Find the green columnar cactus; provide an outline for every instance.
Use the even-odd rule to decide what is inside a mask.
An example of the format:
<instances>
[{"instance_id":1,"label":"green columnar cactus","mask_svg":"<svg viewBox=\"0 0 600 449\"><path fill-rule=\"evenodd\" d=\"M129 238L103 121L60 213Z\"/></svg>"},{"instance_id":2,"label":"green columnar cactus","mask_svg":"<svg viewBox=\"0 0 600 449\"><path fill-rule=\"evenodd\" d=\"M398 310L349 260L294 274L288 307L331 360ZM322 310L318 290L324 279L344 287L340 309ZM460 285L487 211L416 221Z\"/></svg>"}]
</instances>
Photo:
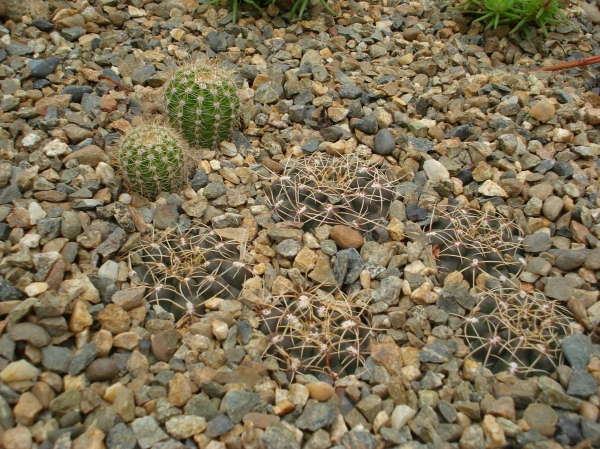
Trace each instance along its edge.
<instances>
[{"instance_id":1,"label":"green columnar cactus","mask_svg":"<svg viewBox=\"0 0 600 449\"><path fill-rule=\"evenodd\" d=\"M167 126L152 124L144 124L134 129L122 138L118 158L118 162L126 184L133 190L152 199L163 192L175 192L181 190L187 178L185 150L185 144L176 131Z\"/></svg>"},{"instance_id":2,"label":"green columnar cactus","mask_svg":"<svg viewBox=\"0 0 600 449\"><path fill-rule=\"evenodd\" d=\"M203 148L214 148L222 141L227 139L231 132L237 125L237 121L240 105L235 82L232 71L225 68L217 63L203 60L195 62L178 70L167 84L165 90L166 107L169 118L171 124L179 129L187 141L193 146Z\"/></svg>"}]
</instances>

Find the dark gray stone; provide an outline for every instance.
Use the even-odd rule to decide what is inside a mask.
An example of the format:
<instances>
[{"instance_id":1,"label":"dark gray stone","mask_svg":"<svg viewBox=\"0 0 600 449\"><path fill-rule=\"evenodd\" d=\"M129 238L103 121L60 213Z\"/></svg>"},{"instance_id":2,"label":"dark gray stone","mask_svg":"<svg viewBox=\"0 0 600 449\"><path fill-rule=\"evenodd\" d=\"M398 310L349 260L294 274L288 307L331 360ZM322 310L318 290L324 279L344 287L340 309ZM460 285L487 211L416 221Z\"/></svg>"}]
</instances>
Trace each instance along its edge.
<instances>
[{"instance_id":1,"label":"dark gray stone","mask_svg":"<svg viewBox=\"0 0 600 449\"><path fill-rule=\"evenodd\" d=\"M192 397L185 406L184 411L186 415L194 415L204 417L207 421L210 421L218 415L220 414L217 408L211 400L202 395L197 395Z\"/></svg>"},{"instance_id":2,"label":"dark gray stone","mask_svg":"<svg viewBox=\"0 0 600 449\"><path fill-rule=\"evenodd\" d=\"M326 403L322 403L311 399L307 403L302 413L296 421L294 425L300 429L314 431L332 424L335 417L335 412L332 406Z\"/></svg>"},{"instance_id":3,"label":"dark gray stone","mask_svg":"<svg viewBox=\"0 0 600 449\"><path fill-rule=\"evenodd\" d=\"M43 348L42 351L42 364L47 370L59 373L68 373L70 365L74 357L70 349L62 347L50 345Z\"/></svg>"},{"instance_id":4,"label":"dark gray stone","mask_svg":"<svg viewBox=\"0 0 600 449\"><path fill-rule=\"evenodd\" d=\"M266 429L262 437L262 443L265 449L300 449L300 446L296 439L295 435L289 430L281 424L271 424Z\"/></svg>"},{"instance_id":5,"label":"dark gray stone","mask_svg":"<svg viewBox=\"0 0 600 449\"><path fill-rule=\"evenodd\" d=\"M360 87L349 84L344 84L340 87L338 92L341 98L346 99L355 99L360 98L363 92Z\"/></svg>"},{"instance_id":6,"label":"dark gray stone","mask_svg":"<svg viewBox=\"0 0 600 449\"><path fill-rule=\"evenodd\" d=\"M0 190L0 205L12 203L12 201L18 198L21 198L22 196L20 189L15 185L10 185Z\"/></svg>"},{"instance_id":7,"label":"dark gray stone","mask_svg":"<svg viewBox=\"0 0 600 449\"><path fill-rule=\"evenodd\" d=\"M71 85L66 87L59 93L64 94L70 94L72 97L72 102L77 103L81 102L84 94L90 94L92 91L92 86L87 86Z\"/></svg>"},{"instance_id":8,"label":"dark gray stone","mask_svg":"<svg viewBox=\"0 0 600 449\"><path fill-rule=\"evenodd\" d=\"M359 120L354 123L354 128L364 133L372 135L378 133L378 124L377 119L375 115L369 115Z\"/></svg>"},{"instance_id":9,"label":"dark gray stone","mask_svg":"<svg viewBox=\"0 0 600 449\"><path fill-rule=\"evenodd\" d=\"M561 343L562 351L571 367L575 370L584 370L592 353L592 346L589 337L583 334L573 334L564 338Z\"/></svg>"},{"instance_id":10,"label":"dark gray stone","mask_svg":"<svg viewBox=\"0 0 600 449\"><path fill-rule=\"evenodd\" d=\"M49 75L54 73L59 62L59 57L51 57L43 60L30 60L28 64L31 69L31 77L38 79L46 78Z\"/></svg>"},{"instance_id":11,"label":"dark gray stone","mask_svg":"<svg viewBox=\"0 0 600 449\"><path fill-rule=\"evenodd\" d=\"M148 64L144 66L144 67L133 72L131 76L132 83L135 85L145 85L150 77L156 73L156 69L153 64Z\"/></svg>"},{"instance_id":12,"label":"dark gray stone","mask_svg":"<svg viewBox=\"0 0 600 449\"><path fill-rule=\"evenodd\" d=\"M563 251L556 257L555 262L555 266L561 270L568 271L576 269L583 265L586 259L586 252L581 250L568 249Z\"/></svg>"},{"instance_id":13,"label":"dark gray stone","mask_svg":"<svg viewBox=\"0 0 600 449\"><path fill-rule=\"evenodd\" d=\"M395 147L395 140L392 134L389 129L381 129L376 135L374 142L374 153L384 156L390 154L394 151Z\"/></svg>"},{"instance_id":14,"label":"dark gray stone","mask_svg":"<svg viewBox=\"0 0 600 449\"><path fill-rule=\"evenodd\" d=\"M583 398L587 398L593 394L595 394L597 389L597 385L595 380L588 371L584 369L575 370L571 376L569 381L569 385L567 390L567 394L573 396Z\"/></svg>"},{"instance_id":15,"label":"dark gray stone","mask_svg":"<svg viewBox=\"0 0 600 449\"><path fill-rule=\"evenodd\" d=\"M352 430L352 431L345 433L342 437L342 442L343 446L347 449L375 449L378 445L377 441L372 433L367 431Z\"/></svg>"},{"instance_id":16,"label":"dark gray stone","mask_svg":"<svg viewBox=\"0 0 600 449\"><path fill-rule=\"evenodd\" d=\"M204 433L207 437L211 438L215 438L226 433L236 425L224 414L220 414L215 417L207 423L207 426Z\"/></svg>"},{"instance_id":17,"label":"dark gray stone","mask_svg":"<svg viewBox=\"0 0 600 449\"><path fill-rule=\"evenodd\" d=\"M91 342L83 346L73 359L69 367L69 375L73 376L83 372L96 357L98 353L96 343Z\"/></svg>"},{"instance_id":18,"label":"dark gray stone","mask_svg":"<svg viewBox=\"0 0 600 449\"><path fill-rule=\"evenodd\" d=\"M210 200L220 197L226 193L227 189L225 185L221 182L212 182L205 186L203 193L206 198Z\"/></svg>"},{"instance_id":19,"label":"dark gray stone","mask_svg":"<svg viewBox=\"0 0 600 449\"><path fill-rule=\"evenodd\" d=\"M11 281L4 279L0 279L0 301L10 301L21 300L25 299L25 295L13 285Z\"/></svg>"},{"instance_id":20,"label":"dark gray stone","mask_svg":"<svg viewBox=\"0 0 600 449\"><path fill-rule=\"evenodd\" d=\"M106 439L106 443L107 449L133 449L136 447L137 441L135 436L133 432L126 424L122 423L118 423L110 429L107 435Z\"/></svg>"},{"instance_id":21,"label":"dark gray stone","mask_svg":"<svg viewBox=\"0 0 600 449\"><path fill-rule=\"evenodd\" d=\"M470 133L470 126L467 124L463 124L465 125L460 125L451 129L444 135L444 139L448 139L452 138L457 137L462 141L466 140L469 137Z\"/></svg>"},{"instance_id":22,"label":"dark gray stone","mask_svg":"<svg viewBox=\"0 0 600 449\"><path fill-rule=\"evenodd\" d=\"M253 393L241 390L231 390L223 398L221 406L229 418L235 423L239 423L245 414L249 412L255 407L259 400L259 393Z\"/></svg>"}]
</instances>

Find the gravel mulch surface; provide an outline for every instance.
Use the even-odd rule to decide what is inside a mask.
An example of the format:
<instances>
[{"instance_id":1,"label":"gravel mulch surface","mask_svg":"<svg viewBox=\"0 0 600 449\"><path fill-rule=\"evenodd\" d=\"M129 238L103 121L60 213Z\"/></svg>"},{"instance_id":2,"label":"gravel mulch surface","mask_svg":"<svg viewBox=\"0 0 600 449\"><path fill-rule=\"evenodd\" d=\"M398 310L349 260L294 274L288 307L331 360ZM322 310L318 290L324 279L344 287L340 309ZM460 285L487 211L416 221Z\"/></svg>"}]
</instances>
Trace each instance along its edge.
<instances>
[{"instance_id":1,"label":"gravel mulch surface","mask_svg":"<svg viewBox=\"0 0 600 449\"><path fill-rule=\"evenodd\" d=\"M244 449L521 448L600 447L600 349L594 332L600 320L600 210L598 175L600 151L600 92L596 67L525 74L526 69L599 54L600 13L595 3L573 1L567 10L570 21L550 29L548 37L510 35L507 25L488 32L441 1L334 2L335 19L313 5L301 20L288 22L289 5L271 6L259 12L244 9L237 25L225 5L204 5L195 0L3 0L0 6L0 182L0 431L3 448L142 449ZM463 324L484 284L436 268L444 249L424 239L433 212L448 204L505 216L522 230L521 290L534 292L565 313L567 338L552 337L564 355L549 372L525 377L522 369L496 371L470 355ZM162 89L173 69L200 56L219 59L236 70L242 107L240 129L214 149L196 149L197 163L187 189L151 201L125 189L111 158L123 133L163 114ZM335 378L319 372L292 373L264 354L268 341L259 316L270 295L293 295L300 288L327 300L357 293L372 321L364 367ZM303 155L354 155L387 175L393 194L376 231L362 234L347 226L324 225L308 230L278 219L268 195L271 184ZM236 248L236 262L248 267L248 276L233 297L212 297L190 317L165 301L157 303L135 269L142 256L135 249L198 226L207 225Z\"/></svg>"}]
</instances>

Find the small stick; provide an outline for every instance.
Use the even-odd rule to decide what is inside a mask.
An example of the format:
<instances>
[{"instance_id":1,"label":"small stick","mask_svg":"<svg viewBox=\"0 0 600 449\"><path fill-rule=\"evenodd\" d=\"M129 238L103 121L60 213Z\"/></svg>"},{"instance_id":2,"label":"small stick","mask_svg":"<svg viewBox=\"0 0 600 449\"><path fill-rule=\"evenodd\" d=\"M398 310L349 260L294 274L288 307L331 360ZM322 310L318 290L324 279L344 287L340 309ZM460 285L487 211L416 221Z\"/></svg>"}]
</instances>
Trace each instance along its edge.
<instances>
[{"instance_id":1,"label":"small stick","mask_svg":"<svg viewBox=\"0 0 600 449\"><path fill-rule=\"evenodd\" d=\"M594 57L585 58L573 61L566 62L546 67L542 67L528 70L524 73L529 73L537 71L556 71L568 69L600 63L600 56L592 56Z\"/></svg>"},{"instance_id":2,"label":"small stick","mask_svg":"<svg viewBox=\"0 0 600 449\"><path fill-rule=\"evenodd\" d=\"M128 92L135 92L120 82L104 74L100 74L97 79L104 79L111 82L116 85L118 86L122 89Z\"/></svg>"}]
</instances>

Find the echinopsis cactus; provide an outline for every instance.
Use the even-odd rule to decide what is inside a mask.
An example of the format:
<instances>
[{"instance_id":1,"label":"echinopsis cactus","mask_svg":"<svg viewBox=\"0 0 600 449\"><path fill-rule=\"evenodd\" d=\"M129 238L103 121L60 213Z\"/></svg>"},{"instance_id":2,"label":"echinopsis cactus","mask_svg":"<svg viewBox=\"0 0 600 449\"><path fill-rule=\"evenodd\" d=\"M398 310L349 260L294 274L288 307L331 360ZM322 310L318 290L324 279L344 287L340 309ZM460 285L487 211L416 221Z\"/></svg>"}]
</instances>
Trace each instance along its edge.
<instances>
[{"instance_id":1,"label":"echinopsis cactus","mask_svg":"<svg viewBox=\"0 0 600 449\"><path fill-rule=\"evenodd\" d=\"M464 334L472 350L471 357L481 362L495 373L508 370L514 374L530 375L553 371L555 367L562 363L561 339L572 333L572 318L568 310L556 302L548 299L540 291L527 292L507 281L501 283L493 279L488 279L489 289L479 294L479 303L465 319Z\"/></svg>"},{"instance_id":2,"label":"echinopsis cactus","mask_svg":"<svg viewBox=\"0 0 600 449\"><path fill-rule=\"evenodd\" d=\"M165 87L164 95L170 123L180 130L186 140L193 146L201 148L213 148L228 137L237 124L240 104L237 92L237 87L233 76L234 72L222 66L218 63L207 60L199 60L176 71Z\"/></svg>"},{"instance_id":3,"label":"echinopsis cactus","mask_svg":"<svg viewBox=\"0 0 600 449\"><path fill-rule=\"evenodd\" d=\"M118 163L126 184L133 190L152 199L162 193L176 192L182 189L187 179L187 166L185 144L176 131L168 126L153 124L144 124L135 128L123 137L120 143L120 148L118 156Z\"/></svg>"},{"instance_id":4,"label":"echinopsis cactus","mask_svg":"<svg viewBox=\"0 0 600 449\"><path fill-rule=\"evenodd\" d=\"M357 301L357 296L348 296L340 292L335 296L314 286L307 289L299 289L293 293L270 298L260 307L259 314L261 321L259 329L266 336L267 344L265 355L276 359L280 368L288 372L291 377L298 373L323 373L334 379L352 373L363 367L375 334L370 326L370 314L367 301Z\"/></svg>"},{"instance_id":5,"label":"echinopsis cactus","mask_svg":"<svg viewBox=\"0 0 600 449\"><path fill-rule=\"evenodd\" d=\"M304 156L294 161L272 185L269 193L272 206L274 219L278 221L284 220L302 222L305 230L311 230L323 224L333 225L344 224L352 227L362 232L366 232L383 223L394 195L391 183L382 171L353 154L340 157L332 157L322 153L316 153L309 156Z\"/></svg>"},{"instance_id":6,"label":"echinopsis cactus","mask_svg":"<svg viewBox=\"0 0 600 449\"><path fill-rule=\"evenodd\" d=\"M456 271L461 272L473 288L477 276L483 273L498 279L506 279L518 276L524 265L525 261L521 244L523 232L510 220L498 214L492 214L475 210L469 210L457 207L453 210L447 211L436 210L432 215L432 221L425 231L433 247L433 252L437 260L438 268L447 274Z\"/></svg>"},{"instance_id":7,"label":"echinopsis cactus","mask_svg":"<svg viewBox=\"0 0 600 449\"><path fill-rule=\"evenodd\" d=\"M252 275L248 263L244 262L245 250L244 244L223 238L200 223L193 223L189 230L169 229L157 236L153 236L150 242L145 242L137 251L130 253L130 263L133 269L130 274L135 282L148 287L147 301L161 305L166 310L174 314L175 318L190 321L198 314L203 313L203 304L207 299L218 298L227 300L237 299L245 281Z\"/></svg>"}]
</instances>

